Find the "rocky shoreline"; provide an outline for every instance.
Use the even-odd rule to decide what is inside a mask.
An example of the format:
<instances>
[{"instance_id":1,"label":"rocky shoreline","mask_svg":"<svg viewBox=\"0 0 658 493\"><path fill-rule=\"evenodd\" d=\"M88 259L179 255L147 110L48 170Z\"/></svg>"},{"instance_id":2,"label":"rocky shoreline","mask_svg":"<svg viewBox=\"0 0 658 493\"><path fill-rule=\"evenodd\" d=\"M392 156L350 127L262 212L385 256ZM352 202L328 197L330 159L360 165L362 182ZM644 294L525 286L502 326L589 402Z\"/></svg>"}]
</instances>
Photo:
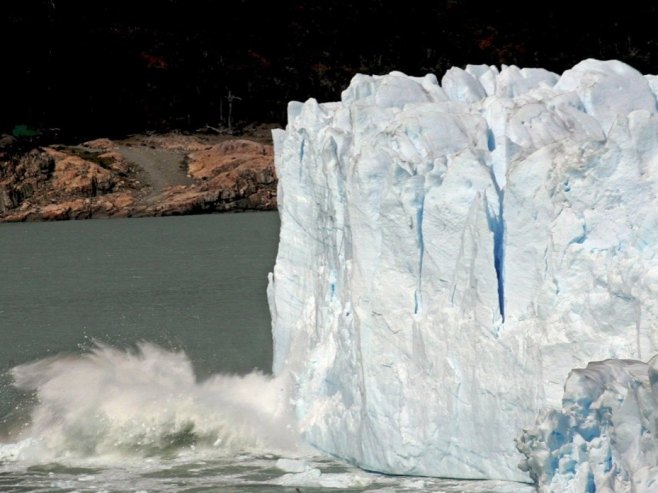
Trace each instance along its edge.
<instances>
[{"instance_id":1,"label":"rocky shoreline","mask_svg":"<svg viewBox=\"0 0 658 493\"><path fill-rule=\"evenodd\" d=\"M276 209L277 182L273 162L273 152L268 129L261 129L243 138L215 135L169 133L161 135L139 135L120 140L98 139L75 145L49 145L16 152L14 139L7 137L0 140L0 222L46 221L95 218L165 216L235 211Z\"/></svg>"}]
</instances>

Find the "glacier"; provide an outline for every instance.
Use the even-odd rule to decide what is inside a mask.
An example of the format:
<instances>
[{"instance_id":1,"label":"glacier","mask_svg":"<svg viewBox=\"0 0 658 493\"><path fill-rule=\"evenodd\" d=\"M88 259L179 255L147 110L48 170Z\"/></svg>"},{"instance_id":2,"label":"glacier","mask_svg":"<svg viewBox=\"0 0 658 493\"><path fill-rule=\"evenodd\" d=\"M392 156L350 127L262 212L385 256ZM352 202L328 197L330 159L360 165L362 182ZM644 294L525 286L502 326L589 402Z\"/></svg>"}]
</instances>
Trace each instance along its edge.
<instances>
[{"instance_id":1,"label":"glacier","mask_svg":"<svg viewBox=\"0 0 658 493\"><path fill-rule=\"evenodd\" d=\"M564 383L571 370L604 359L647 359L658 351L658 158L657 77L645 76L622 62L589 59L558 75L542 69L478 66L449 69L440 81L433 75L410 77L396 71L384 76L356 75L338 103L290 102L287 129L273 131L281 228L278 256L268 286L274 345L273 373L285 383L302 432L309 444L366 469L395 474L523 481L548 477L545 464L531 469L513 440L551 408L560 409Z\"/></svg>"}]
</instances>

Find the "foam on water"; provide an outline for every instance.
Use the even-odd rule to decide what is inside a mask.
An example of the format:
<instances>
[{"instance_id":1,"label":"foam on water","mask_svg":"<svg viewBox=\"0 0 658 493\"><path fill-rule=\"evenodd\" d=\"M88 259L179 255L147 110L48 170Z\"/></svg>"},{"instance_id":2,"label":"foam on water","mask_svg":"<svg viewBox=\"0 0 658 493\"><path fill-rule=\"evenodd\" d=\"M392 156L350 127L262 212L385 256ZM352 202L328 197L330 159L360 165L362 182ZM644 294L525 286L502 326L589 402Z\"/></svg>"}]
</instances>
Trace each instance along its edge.
<instances>
[{"instance_id":1,"label":"foam on water","mask_svg":"<svg viewBox=\"0 0 658 493\"><path fill-rule=\"evenodd\" d=\"M36 403L29 413L29 420L13 433L17 441L0 446L0 460L21 460L38 462L66 458L87 458L120 459L127 456L146 456L175 454L181 450L200 449L221 453L273 451L299 452L302 446L287 401L285 390L275 378L255 372L244 376L230 375L216 375L204 381L197 381L191 362L184 353L168 351L149 343L140 343L135 350L121 350L99 344L86 354L58 356L18 366L10 370L17 388L35 393Z\"/></svg>"}]
</instances>

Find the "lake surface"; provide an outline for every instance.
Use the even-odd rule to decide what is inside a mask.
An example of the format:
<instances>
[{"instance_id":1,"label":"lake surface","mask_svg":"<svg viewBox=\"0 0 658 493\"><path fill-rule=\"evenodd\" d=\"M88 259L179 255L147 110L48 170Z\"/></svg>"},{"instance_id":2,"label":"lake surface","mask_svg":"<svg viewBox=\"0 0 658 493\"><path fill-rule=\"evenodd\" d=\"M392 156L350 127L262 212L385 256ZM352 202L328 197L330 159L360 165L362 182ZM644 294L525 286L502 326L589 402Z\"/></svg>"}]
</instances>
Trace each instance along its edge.
<instances>
[{"instance_id":1,"label":"lake surface","mask_svg":"<svg viewBox=\"0 0 658 493\"><path fill-rule=\"evenodd\" d=\"M278 424L268 422L259 412L273 403L270 369L272 354L269 312L266 299L267 274L272 270L278 242L279 218L275 212L200 216L0 225L0 491L197 491L375 491L516 492L531 491L523 485L495 482L469 482L419 478L391 477L366 473L308 449L288 453L268 448L268 436Z\"/></svg>"}]
</instances>

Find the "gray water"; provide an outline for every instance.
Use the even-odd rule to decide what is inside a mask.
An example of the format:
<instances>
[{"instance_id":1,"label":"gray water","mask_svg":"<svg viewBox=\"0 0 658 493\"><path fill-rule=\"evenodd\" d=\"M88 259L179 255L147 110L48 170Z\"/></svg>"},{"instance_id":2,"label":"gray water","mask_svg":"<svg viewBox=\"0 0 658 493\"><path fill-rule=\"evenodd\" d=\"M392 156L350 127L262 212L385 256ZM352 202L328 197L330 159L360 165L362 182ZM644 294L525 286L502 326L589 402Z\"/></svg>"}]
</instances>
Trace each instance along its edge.
<instances>
[{"instance_id":1,"label":"gray water","mask_svg":"<svg viewBox=\"0 0 658 493\"><path fill-rule=\"evenodd\" d=\"M256 368L269 372L271 361L271 337L266 295L267 274L273 267L278 242L278 213L209 215L200 216L0 225L0 370L22 362L66 351L77 351L91 339L97 339L116 345L129 345L141 339L186 351L203 376L218 371L246 372Z\"/></svg>"},{"instance_id":2,"label":"gray water","mask_svg":"<svg viewBox=\"0 0 658 493\"><path fill-rule=\"evenodd\" d=\"M258 374L269 372L273 352L266 295L267 274L273 267L278 239L279 220L276 212L182 217L0 225L0 491L292 491L376 491L515 492L529 491L524 485L494 482L471 482L386 476L366 473L313 451L288 454L249 442L267 423L256 417L244 432L244 411L222 413L223 400L213 394L230 393L232 386L243 390L253 407L267 406L269 377ZM238 445L229 449L207 444L207 434L228 434ZM15 375L28 379L34 390L17 390L12 383ZM29 455L31 445L36 440L47 455ZM254 372L249 382L223 375ZM13 367L45 358L42 362L11 373ZM249 447L240 448L241 434ZM216 422L216 410L225 421Z\"/></svg>"}]
</instances>

